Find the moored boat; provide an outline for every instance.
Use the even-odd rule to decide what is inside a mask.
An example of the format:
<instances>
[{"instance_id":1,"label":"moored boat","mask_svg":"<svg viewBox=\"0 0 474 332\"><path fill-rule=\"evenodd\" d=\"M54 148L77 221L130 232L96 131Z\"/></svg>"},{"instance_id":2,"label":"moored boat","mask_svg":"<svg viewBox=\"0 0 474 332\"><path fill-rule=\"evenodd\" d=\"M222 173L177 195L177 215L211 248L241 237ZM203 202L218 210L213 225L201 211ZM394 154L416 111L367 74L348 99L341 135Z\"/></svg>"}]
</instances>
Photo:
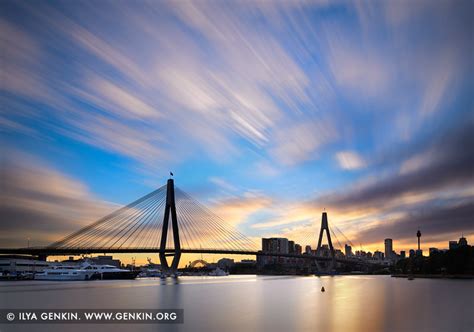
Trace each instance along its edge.
<instances>
[{"instance_id":1,"label":"moored boat","mask_svg":"<svg viewBox=\"0 0 474 332\"><path fill-rule=\"evenodd\" d=\"M112 265L97 265L86 263L82 265L82 269L88 271L93 271L94 273L93 279L109 280L124 279L135 279L138 275L140 271L133 271L126 269L122 269Z\"/></svg>"},{"instance_id":2,"label":"moored boat","mask_svg":"<svg viewBox=\"0 0 474 332\"><path fill-rule=\"evenodd\" d=\"M216 269L208 273L210 274L207 275L212 276L228 276L228 272L227 272L223 270L218 267Z\"/></svg>"},{"instance_id":3,"label":"moored boat","mask_svg":"<svg viewBox=\"0 0 474 332\"><path fill-rule=\"evenodd\" d=\"M67 281L90 280L94 279L96 272L91 270L86 270L73 266L64 266L60 265L58 266L54 266L50 268L46 269L41 273L36 273L34 277L35 280L44 280Z\"/></svg>"}]
</instances>

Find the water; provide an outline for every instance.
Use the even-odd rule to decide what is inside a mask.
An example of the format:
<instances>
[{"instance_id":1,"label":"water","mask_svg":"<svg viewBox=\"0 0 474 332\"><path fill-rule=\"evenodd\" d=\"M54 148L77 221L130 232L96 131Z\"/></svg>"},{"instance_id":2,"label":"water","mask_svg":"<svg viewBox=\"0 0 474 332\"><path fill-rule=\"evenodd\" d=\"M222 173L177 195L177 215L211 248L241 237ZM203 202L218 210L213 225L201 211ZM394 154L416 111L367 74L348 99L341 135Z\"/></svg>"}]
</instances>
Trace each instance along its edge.
<instances>
[{"instance_id":1,"label":"water","mask_svg":"<svg viewBox=\"0 0 474 332\"><path fill-rule=\"evenodd\" d=\"M24 308L105 309L184 308L184 325L117 325L0 325L0 331L111 331L328 331L474 331L474 282L470 280L405 279L382 276L296 277L282 276L230 276L226 277L182 277L177 280L144 279L128 281L50 282L29 281L17 282L0 282L0 308ZM323 294L320 290L323 285L326 290Z\"/></svg>"}]
</instances>

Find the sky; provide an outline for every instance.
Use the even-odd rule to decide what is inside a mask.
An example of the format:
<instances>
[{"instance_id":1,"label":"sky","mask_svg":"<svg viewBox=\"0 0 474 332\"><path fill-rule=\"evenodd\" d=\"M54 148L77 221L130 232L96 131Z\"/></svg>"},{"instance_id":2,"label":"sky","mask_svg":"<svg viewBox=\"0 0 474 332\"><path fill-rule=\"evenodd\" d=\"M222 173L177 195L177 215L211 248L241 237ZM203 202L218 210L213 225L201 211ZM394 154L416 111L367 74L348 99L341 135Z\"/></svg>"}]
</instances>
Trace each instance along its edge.
<instances>
[{"instance_id":1,"label":"sky","mask_svg":"<svg viewBox=\"0 0 474 332\"><path fill-rule=\"evenodd\" d=\"M363 1L80 1L2 1L0 5L1 62L0 103L1 170L0 247L25 246L28 237L32 245L46 245L163 185L172 170L176 185L211 209L231 226L255 240L262 237L283 236L314 247L323 209L328 212L330 226L338 227L360 250L383 250L383 239L393 238L395 251L415 248L417 229L422 231L422 248L447 246L447 242L463 235L474 242L474 216L473 1Z\"/></svg>"}]
</instances>

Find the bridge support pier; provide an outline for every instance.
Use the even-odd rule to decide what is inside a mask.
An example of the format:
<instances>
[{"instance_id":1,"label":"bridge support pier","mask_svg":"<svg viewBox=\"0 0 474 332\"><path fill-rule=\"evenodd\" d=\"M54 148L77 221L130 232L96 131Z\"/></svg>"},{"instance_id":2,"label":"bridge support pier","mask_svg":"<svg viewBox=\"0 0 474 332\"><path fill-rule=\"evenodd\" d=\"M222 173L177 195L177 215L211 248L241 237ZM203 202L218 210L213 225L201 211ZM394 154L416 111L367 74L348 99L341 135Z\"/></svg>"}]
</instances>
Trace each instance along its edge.
<instances>
[{"instance_id":1,"label":"bridge support pier","mask_svg":"<svg viewBox=\"0 0 474 332\"><path fill-rule=\"evenodd\" d=\"M167 185L166 208L165 206L163 225L160 246L160 250L159 254L162 272L170 274L175 274L178 268L181 252L178 226L174 190L174 183L173 179L168 179ZM174 249L170 252L166 251L167 240L170 215L171 217L171 223L173 235ZM173 256L171 266L168 265L167 256Z\"/></svg>"},{"instance_id":2,"label":"bridge support pier","mask_svg":"<svg viewBox=\"0 0 474 332\"><path fill-rule=\"evenodd\" d=\"M322 215L321 227L320 230L318 243L316 251L316 254L319 255L321 254L322 242L322 237L325 230L328 241L328 245L330 250L331 261L327 266L326 271L323 270L320 265L316 262L316 266L318 271L320 272L331 273L334 271L336 265L335 262L335 253L330 234L329 229L328 223L327 212L323 212Z\"/></svg>"}]
</instances>

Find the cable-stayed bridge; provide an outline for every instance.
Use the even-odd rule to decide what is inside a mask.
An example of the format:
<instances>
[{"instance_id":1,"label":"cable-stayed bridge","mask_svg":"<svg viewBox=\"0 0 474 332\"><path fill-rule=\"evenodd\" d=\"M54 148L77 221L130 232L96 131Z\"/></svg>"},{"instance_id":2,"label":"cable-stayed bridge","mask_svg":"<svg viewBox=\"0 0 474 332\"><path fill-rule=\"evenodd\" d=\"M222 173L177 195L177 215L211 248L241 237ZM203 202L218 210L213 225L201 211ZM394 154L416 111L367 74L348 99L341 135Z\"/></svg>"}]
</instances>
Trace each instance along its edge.
<instances>
[{"instance_id":1,"label":"cable-stayed bridge","mask_svg":"<svg viewBox=\"0 0 474 332\"><path fill-rule=\"evenodd\" d=\"M333 268L335 263L355 263L353 259L335 257L335 252L331 238L331 232L340 244L335 233L330 231L326 212L323 213L317 248L317 253L322 247L323 232L327 235L330 256L267 252L259 250L257 243L233 228L199 202L180 189L174 186L174 179L169 179L167 184L85 227L46 247L16 248L0 248L0 254L23 254L38 255L44 259L48 256L57 255L73 255L99 253L159 253L162 268L172 271L176 271L182 253L228 254L274 256L313 259L318 267L318 262L324 262L329 268ZM166 257L172 257L172 262L170 266Z\"/></svg>"}]
</instances>

